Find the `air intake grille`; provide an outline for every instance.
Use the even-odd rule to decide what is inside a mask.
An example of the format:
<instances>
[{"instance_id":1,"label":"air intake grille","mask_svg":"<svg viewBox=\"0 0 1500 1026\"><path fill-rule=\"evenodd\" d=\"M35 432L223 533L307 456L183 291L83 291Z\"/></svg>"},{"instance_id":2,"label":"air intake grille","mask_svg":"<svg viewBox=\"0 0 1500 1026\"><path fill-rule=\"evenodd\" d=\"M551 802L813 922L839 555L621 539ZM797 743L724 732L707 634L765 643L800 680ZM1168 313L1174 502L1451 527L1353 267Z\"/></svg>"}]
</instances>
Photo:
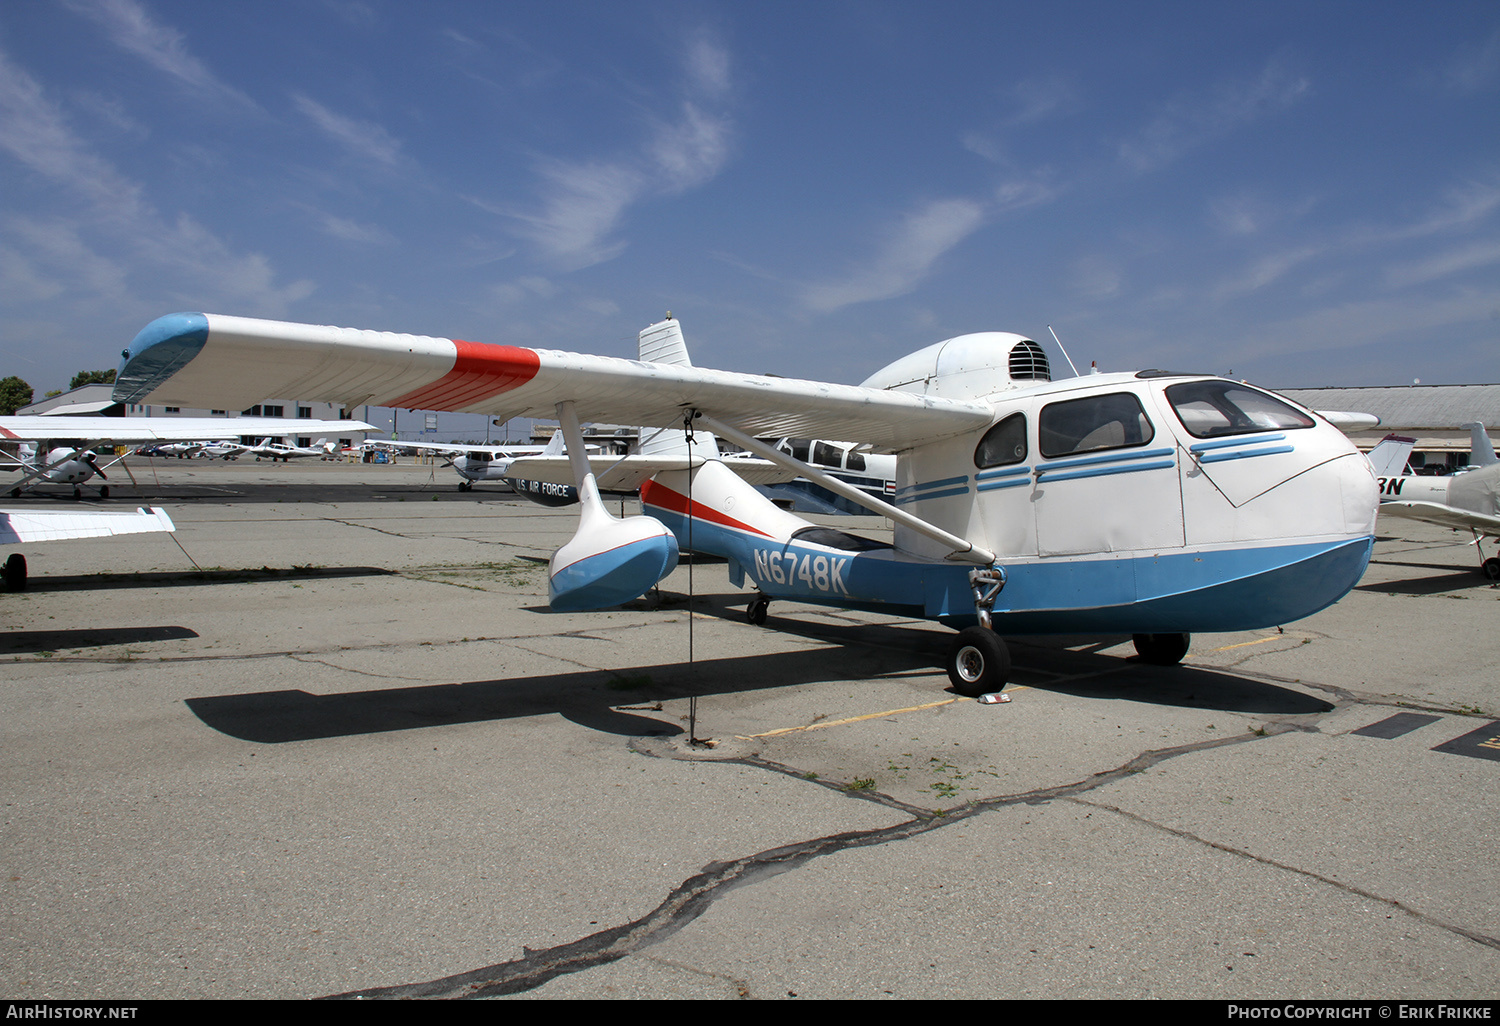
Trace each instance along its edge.
<instances>
[{"instance_id":1,"label":"air intake grille","mask_svg":"<svg viewBox=\"0 0 1500 1026\"><path fill-rule=\"evenodd\" d=\"M1012 380L1033 380L1050 381L1050 367L1046 354L1038 344L1030 340L1022 340L1013 347L1009 356L1009 375Z\"/></svg>"}]
</instances>

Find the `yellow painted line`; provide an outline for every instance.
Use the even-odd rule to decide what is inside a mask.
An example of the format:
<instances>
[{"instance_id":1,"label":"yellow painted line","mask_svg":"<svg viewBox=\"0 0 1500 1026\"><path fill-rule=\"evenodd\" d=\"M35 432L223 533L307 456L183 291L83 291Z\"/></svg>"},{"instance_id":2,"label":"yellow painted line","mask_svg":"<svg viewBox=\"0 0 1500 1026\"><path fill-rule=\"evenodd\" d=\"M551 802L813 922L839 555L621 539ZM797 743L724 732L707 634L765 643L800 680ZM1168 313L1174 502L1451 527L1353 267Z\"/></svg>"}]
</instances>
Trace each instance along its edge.
<instances>
[{"instance_id":1,"label":"yellow painted line","mask_svg":"<svg viewBox=\"0 0 1500 1026\"><path fill-rule=\"evenodd\" d=\"M974 699L962 696L916 706L890 710L806 725L782 728L751 735L737 735L738 739L747 740L772 737L798 732L809 731L850 724L906 713L923 711ZM1005 689L1009 691L1022 690L1021 686Z\"/></svg>"},{"instance_id":2,"label":"yellow painted line","mask_svg":"<svg viewBox=\"0 0 1500 1026\"><path fill-rule=\"evenodd\" d=\"M1286 637L1285 635L1276 635L1252 641L1239 643L1210 650L1212 652L1220 652L1248 646L1260 644Z\"/></svg>"}]
</instances>

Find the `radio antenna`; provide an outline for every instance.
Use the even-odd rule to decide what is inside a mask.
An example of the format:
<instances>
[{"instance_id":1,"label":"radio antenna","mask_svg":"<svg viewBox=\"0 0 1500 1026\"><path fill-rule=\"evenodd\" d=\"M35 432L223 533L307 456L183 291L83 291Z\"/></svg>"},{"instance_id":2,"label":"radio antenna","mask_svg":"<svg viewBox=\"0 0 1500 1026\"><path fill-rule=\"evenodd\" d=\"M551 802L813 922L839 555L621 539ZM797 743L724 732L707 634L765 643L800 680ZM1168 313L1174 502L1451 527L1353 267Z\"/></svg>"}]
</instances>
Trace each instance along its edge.
<instances>
[{"instance_id":1,"label":"radio antenna","mask_svg":"<svg viewBox=\"0 0 1500 1026\"><path fill-rule=\"evenodd\" d=\"M1068 353L1050 324L1049 323L1048 329L1062 353L1067 361L1075 376L1080 376Z\"/></svg>"}]
</instances>

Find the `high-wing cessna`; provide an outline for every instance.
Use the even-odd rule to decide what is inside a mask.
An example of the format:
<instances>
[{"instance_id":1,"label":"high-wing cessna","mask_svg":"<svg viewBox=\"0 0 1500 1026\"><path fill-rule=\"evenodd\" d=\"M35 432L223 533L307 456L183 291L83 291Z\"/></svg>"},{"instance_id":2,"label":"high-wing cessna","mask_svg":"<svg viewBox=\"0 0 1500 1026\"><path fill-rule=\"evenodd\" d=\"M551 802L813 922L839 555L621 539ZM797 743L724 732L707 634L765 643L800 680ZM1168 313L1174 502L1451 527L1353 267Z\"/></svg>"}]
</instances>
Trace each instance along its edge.
<instances>
[{"instance_id":1,"label":"high-wing cessna","mask_svg":"<svg viewBox=\"0 0 1500 1026\"><path fill-rule=\"evenodd\" d=\"M71 485L74 499L81 498L81 486L96 476L107 483L106 470L126 457L112 457L101 465L99 456L89 446L103 442L128 443L179 440L197 441L223 432L227 424L247 434L277 435L314 430L360 431L375 430L371 425L355 421L318 421L303 419L259 418L138 418L33 416L0 416L0 441L11 440L27 443L69 438L70 444L53 447L43 455L30 444L22 444L16 457L0 451L0 468L20 470L23 476L9 490L13 498L38 483ZM99 486L99 497L109 497L108 483Z\"/></svg>"},{"instance_id":2,"label":"high-wing cessna","mask_svg":"<svg viewBox=\"0 0 1500 1026\"><path fill-rule=\"evenodd\" d=\"M749 617L762 622L772 596L928 618L959 629L946 665L956 691L978 694L1004 685L1010 655L998 633L1130 633L1147 662L1174 664L1187 652L1190 632L1245 630L1292 622L1334 603L1361 578L1372 550L1377 488L1369 463L1329 419L1251 386L1216 377L1155 372L1101 374L1052 382L1045 353L1033 340L999 331L959 336L900 359L854 386L464 341L203 314L175 314L148 324L127 348L114 388L116 401L241 408L265 395L292 395L333 402L559 419L581 499L579 528L549 565L550 604L557 610L598 609L640 596L675 567L681 547L726 556L732 581L756 588ZM701 445L642 484L643 515L617 519L605 510L582 438L579 418L708 431L860 503L879 501L755 437L853 438L898 455L896 504L879 511L895 522L894 546L812 524L774 506Z\"/></svg>"},{"instance_id":3,"label":"high-wing cessna","mask_svg":"<svg viewBox=\"0 0 1500 1026\"><path fill-rule=\"evenodd\" d=\"M507 471L512 460L520 456L535 455L546 451L546 446L526 445L473 445L461 443L397 442L392 441L390 447L426 450L446 457L461 479L458 487L460 491L471 491L474 485L481 482L506 483Z\"/></svg>"},{"instance_id":4,"label":"high-wing cessna","mask_svg":"<svg viewBox=\"0 0 1500 1026\"><path fill-rule=\"evenodd\" d=\"M1379 479L1381 514L1437 524L1459 530L1471 530L1481 562L1480 570L1489 580L1500 580L1500 556L1483 557L1482 543L1486 537L1500 538L1500 466L1483 424L1469 424L1472 440L1470 469L1443 478L1411 475L1382 475Z\"/></svg>"},{"instance_id":5,"label":"high-wing cessna","mask_svg":"<svg viewBox=\"0 0 1500 1026\"><path fill-rule=\"evenodd\" d=\"M155 532L174 532L175 527L165 510L154 507L143 507L133 511L69 511L29 509L0 510L0 544L25 543ZM0 568L0 580L6 590L17 591L25 588L27 580L27 564L23 554L13 552Z\"/></svg>"}]
</instances>

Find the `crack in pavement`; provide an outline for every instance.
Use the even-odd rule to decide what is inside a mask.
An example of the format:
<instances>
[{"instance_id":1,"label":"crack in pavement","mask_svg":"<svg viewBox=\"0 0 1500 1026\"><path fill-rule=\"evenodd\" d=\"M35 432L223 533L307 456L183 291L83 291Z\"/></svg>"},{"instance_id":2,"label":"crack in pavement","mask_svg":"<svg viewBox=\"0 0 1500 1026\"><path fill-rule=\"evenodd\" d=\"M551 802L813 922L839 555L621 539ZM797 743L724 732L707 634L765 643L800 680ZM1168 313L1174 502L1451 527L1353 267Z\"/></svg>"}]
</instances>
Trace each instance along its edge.
<instances>
[{"instance_id":1,"label":"crack in pavement","mask_svg":"<svg viewBox=\"0 0 1500 1026\"><path fill-rule=\"evenodd\" d=\"M1185 830L1174 828L1117 807L1088 801L1075 796L1067 796L1067 800L1091 808L1114 813L1150 828L1273 868L1302 875L1348 893L1384 904L1424 923L1492 948L1500 949L1500 939L1444 921L1413 908L1396 899L1385 897L1369 890L1312 871L1226 844L1210 840Z\"/></svg>"},{"instance_id":2,"label":"crack in pavement","mask_svg":"<svg viewBox=\"0 0 1500 1026\"><path fill-rule=\"evenodd\" d=\"M659 906L637 920L546 949L524 948L521 958L434 980L329 995L329 999L446 999L500 996L533 990L556 977L606 965L668 938L701 916L717 898L731 890L788 872L826 855L908 839L989 812L1021 804L1041 804L1059 799L1073 798L1177 756L1275 736L1296 729L1287 725L1234 736L1148 751L1113 769L1102 771L1080 781L978 800L945 812L926 810L902 823L871 830L843 832L769 849L727 862L709 863L701 872L678 885ZM797 779L829 787L828 781L808 780L805 773L768 761L748 757L721 760L792 775ZM845 794L874 800L867 792L842 789ZM653 757L660 757L632 743L632 750Z\"/></svg>"}]
</instances>

